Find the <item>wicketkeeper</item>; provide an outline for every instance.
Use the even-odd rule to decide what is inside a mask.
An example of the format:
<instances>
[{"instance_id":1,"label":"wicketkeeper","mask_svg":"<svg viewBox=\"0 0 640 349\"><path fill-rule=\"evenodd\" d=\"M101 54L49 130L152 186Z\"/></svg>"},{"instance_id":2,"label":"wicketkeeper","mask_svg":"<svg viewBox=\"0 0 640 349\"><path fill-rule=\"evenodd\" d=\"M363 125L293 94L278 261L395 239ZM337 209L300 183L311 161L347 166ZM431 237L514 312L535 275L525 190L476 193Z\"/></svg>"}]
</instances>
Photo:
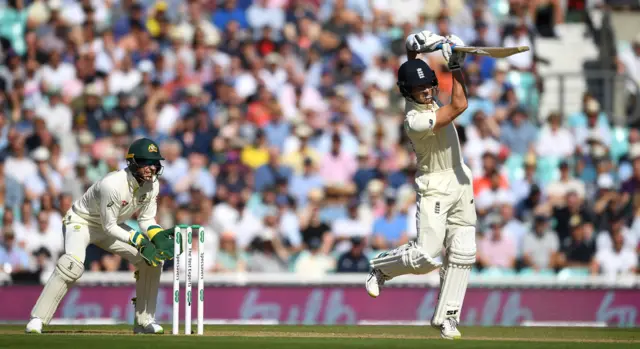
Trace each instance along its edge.
<instances>
[{"instance_id":1,"label":"wicketkeeper","mask_svg":"<svg viewBox=\"0 0 640 349\"><path fill-rule=\"evenodd\" d=\"M452 123L467 107L467 95L461 68L466 54L452 50L452 45L465 46L455 34L445 37L426 31L407 36L406 44L408 60L399 67L397 84L406 101L404 128L411 141L417 157L418 172L416 176L417 194L417 240L380 255L371 261L372 271L366 280L366 288L370 296L377 297L384 282L400 275L409 274L426 274L440 267L440 295L432 320L432 325L440 328L442 337L448 339L460 338L457 327L471 269L476 260L475 226L476 214L474 203L471 171L464 163L456 129ZM451 104L440 107L437 103L438 81L434 72L423 60L417 58L418 54L441 50L453 77ZM441 252L443 245L447 251L442 264L434 260Z\"/></svg>"},{"instance_id":2,"label":"wicketkeeper","mask_svg":"<svg viewBox=\"0 0 640 349\"><path fill-rule=\"evenodd\" d=\"M155 314L158 290L163 261L173 258L173 229L164 230L156 223L157 197L159 190L158 176L162 174L161 156L157 144L149 139L143 138L133 142L130 146L126 158L128 165L126 169L112 172L92 185L79 200L74 203L63 219L63 230L65 246L65 253L58 259L55 269L31 312L31 318L26 327L26 333L41 333L43 326L50 322L60 302L70 288L83 274L87 245L93 244L105 250L123 257L135 266L136 289L134 333L147 333L156 334L163 333L163 328L155 322ZM142 233L122 224L136 212L138 212L138 220Z\"/></svg>"}]
</instances>

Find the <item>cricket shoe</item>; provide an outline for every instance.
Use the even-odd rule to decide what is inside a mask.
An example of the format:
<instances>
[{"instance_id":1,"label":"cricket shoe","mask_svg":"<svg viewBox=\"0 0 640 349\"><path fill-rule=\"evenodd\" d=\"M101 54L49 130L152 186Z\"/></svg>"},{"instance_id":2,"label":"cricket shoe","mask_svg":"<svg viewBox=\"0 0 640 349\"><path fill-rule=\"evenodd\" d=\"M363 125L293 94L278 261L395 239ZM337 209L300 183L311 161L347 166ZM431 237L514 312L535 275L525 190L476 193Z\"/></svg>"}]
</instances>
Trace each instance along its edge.
<instances>
[{"instance_id":1,"label":"cricket shoe","mask_svg":"<svg viewBox=\"0 0 640 349\"><path fill-rule=\"evenodd\" d=\"M457 328L458 322L456 319L452 318L447 318L443 323L440 328L441 332L441 337L444 339L452 340L461 338L461 334L459 330Z\"/></svg>"},{"instance_id":2,"label":"cricket shoe","mask_svg":"<svg viewBox=\"0 0 640 349\"><path fill-rule=\"evenodd\" d=\"M380 289L384 284L387 278L379 269L373 269L369 274L367 278L365 286L367 291L370 296L374 298L378 297L380 293Z\"/></svg>"},{"instance_id":3,"label":"cricket shoe","mask_svg":"<svg viewBox=\"0 0 640 349\"><path fill-rule=\"evenodd\" d=\"M164 334L164 330L161 326L154 322L152 322L145 326L144 326L137 324L135 325L133 330L134 334Z\"/></svg>"},{"instance_id":4,"label":"cricket shoe","mask_svg":"<svg viewBox=\"0 0 640 349\"><path fill-rule=\"evenodd\" d=\"M43 324L41 319L36 317L32 317L34 318L31 318L26 327L25 332L28 333L36 333L41 334L42 332Z\"/></svg>"}]
</instances>

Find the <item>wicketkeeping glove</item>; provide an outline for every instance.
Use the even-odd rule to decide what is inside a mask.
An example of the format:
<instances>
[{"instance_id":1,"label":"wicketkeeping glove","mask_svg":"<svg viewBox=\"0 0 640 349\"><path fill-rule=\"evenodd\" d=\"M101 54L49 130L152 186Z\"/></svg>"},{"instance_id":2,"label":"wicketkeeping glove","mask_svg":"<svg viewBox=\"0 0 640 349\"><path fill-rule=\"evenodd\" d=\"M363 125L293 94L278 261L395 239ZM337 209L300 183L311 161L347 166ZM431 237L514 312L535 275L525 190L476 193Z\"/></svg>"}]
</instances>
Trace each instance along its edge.
<instances>
[{"instance_id":1,"label":"wicketkeeping glove","mask_svg":"<svg viewBox=\"0 0 640 349\"><path fill-rule=\"evenodd\" d=\"M174 258L174 247L175 233L173 229L169 229L163 230L159 225L153 225L148 228L147 233L151 241L157 249L159 254L166 260L170 260ZM180 242L180 255L183 251L183 246Z\"/></svg>"},{"instance_id":2,"label":"wicketkeeping glove","mask_svg":"<svg viewBox=\"0 0 640 349\"><path fill-rule=\"evenodd\" d=\"M445 60L448 64L449 70L455 70L460 69L464 62L466 57L466 53L459 51L455 51L455 47L458 46L458 47L465 46L464 42L456 35L450 35L446 37L446 41L442 45L442 53Z\"/></svg>"},{"instance_id":3,"label":"wicketkeeping glove","mask_svg":"<svg viewBox=\"0 0 640 349\"><path fill-rule=\"evenodd\" d=\"M137 231L133 231L130 236L129 243L136 248L139 252L144 261L149 265L155 267L159 265L164 259L162 255L158 251L155 245L143 234Z\"/></svg>"},{"instance_id":4,"label":"wicketkeeping glove","mask_svg":"<svg viewBox=\"0 0 640 349\"><path fill-rule=\"evenodd\" d=\"M405 44L407 51L411 51L415 52L426 53L437 51L440 47L440 44L442 44L446 41L445 37L436 34L426 30L415 34L410 34L406 39Z\"/></svg>"}]
</instances>

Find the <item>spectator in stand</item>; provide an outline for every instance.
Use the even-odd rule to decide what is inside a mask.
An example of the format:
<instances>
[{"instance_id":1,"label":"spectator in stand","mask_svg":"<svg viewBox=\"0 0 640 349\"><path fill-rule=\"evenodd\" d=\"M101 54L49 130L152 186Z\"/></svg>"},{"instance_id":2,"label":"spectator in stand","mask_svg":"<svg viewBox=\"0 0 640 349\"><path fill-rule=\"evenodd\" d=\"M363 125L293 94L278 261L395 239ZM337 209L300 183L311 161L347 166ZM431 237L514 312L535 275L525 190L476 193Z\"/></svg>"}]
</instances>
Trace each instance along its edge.
<instances>
[{"instance_id":1,"label":"spectator in stand","mask_svg":"<svg viewBox=\"0 0 640 349\"><path fill-rule=\"evenodd\" d=\"M517 252L516 256L518 260L522 258L524 246L524 240L529 228L515 216L515 201L511 195L506 196L501 196L498 201L497 210L498 210L502 220L504 222L503 233L511 239L516 245Z\"/></svg>"},{"instance_id":2,"label":"spectator in stand","mask_svg":"<svg viewBox=\"0 0 640 349\"><path fill-rule=\"evenodd\" d=\"M534 47L529 35L528 34L528 26L524 23L519 23L515 28L513 34L505 37L503 43L503 47L510 47L523 46ZM529 51L506 58L510 65L519 70L526 72L528 72L532 70L534 63L534 56L533 51Z\"/></svg>"},{"instance_id":3,"label":"spectator in stand","mask_svg":"<svg viewBox=\"0 0 640 349\"><path fill-rule=\"evenodd\" d=\"M586 205L584 199L580 197L578 193L574 191L568 191L565 196L565 199L561 206L553 207L553 217L556 222L555 229L562 244L571 234L572 229L571 226L571 222L589 222L593 220L591 212Z\"/></svg>"},{"instance_id":4,"label":"spectator in stand","mask_svg":"<svg viewBox=\"0 0 640 349\"><path fill-rule=\"evenodd\" d=\"M259 192L266 188L274 186L278 179L290 180L293 173L292 169L282 164L280 160L280 155L277 148L273 148L269 150L267 163L257 168L255 172L255 189Z\"/></svg>"},{"instance_id":5,"label":"spectator in stand","mask_svg":"<svg viewBox=\"0 0 640 349\"><path fill-rule=\"evenodd\" d=\"M584 114L574 115L572 119L569 121L573 128L577 146L580 147L583 152L587 152L590 148L588 142L592 139L597 141L608 147L610 147L612 139L611 129L606 114L601 113L600 104L596 99L587 96L584 108Z\"/></svg>"},{"instance_id":6,"label":"spectator in stand","mask_svg":"<svg viewBox=\"0 0 640 349\"><path fill-rule=\"evenodd\" d=\"M236 0L226 0L220 3L223 4L221 8L216 9L215 13L212 20L214 24L217 28L225 28L228 22L233 21L238 23L241 29L245 29L248 28L248 24L245 12L244 10L238 7Z\"/></svg>"},{"instance_id":7,"label":"spectator in stand","mask_svg":"<svg viewBox=\"0 0 640 349\"><path fill-rule=\"evenodd\" d=\"M573 135L568 129L563 126L562 117L559 113L553 111L547 118L547 124L542 127L536 143L536 152L538 156L560 158L566 158L573 155L576 146Z\"/></svg>"},{"instance_id":8,"label":"spectator in stand","mask_svg":"<svg viewBox=\"0 0 640 349\"><path fill-rule=\"evenodd\" d=\"M320 218L320 209L317 207L313 207L308 218L301 219L301 234L304 244L308 247L312 239L317 238L321 239L322 243L322 249L325 253L329 253L333 249L334 241L334 237L330 226L323 222Z\"/></svg>"},{"instance_id":9,"label":"spectator in stand","mask_svg":"<svg viewBox=\"0 0 640 349\"><path fill-rule=\"evenodd\" d=\"M331 231L332 231L336 240L336 251L340 253L347 251L349 248L349 242L351 238L356 237L366 238L372 235L371 226L366 225L358 210L360 203L356 200L351 200L347 206L347 217L336 219L333 223Z\"/></svg>"},{"instance_id":10,"label":"spectator in stand","mask_svg":"<svg viewBox=\"0 0 640 349\"><path fill-rule=\"evenodd\" d=\"M3 242L0 246L0 264L2 264L4 271L9 274L14 273L18 273L24 271L28 271L30 264L29 254L21 247L20 247L16 241L16 237L13 231L9 230L4 230L3 235Z\"/></svg>"},{"instance_id":11,"label":"spectator in stand","mask_svg":"<svg viewBox=\"0 0 640 349\"><path fill-rule=\"evenodd\" d=\"M351 240L351 249L343 254L338 259L336 272L341 273L367 273L370 271L369 258L365 255L366 239L359 237L353 237Z\"/></svg>"},{"instance_id":12,"label":"spectator in stand","mask_svg":"<svg viewBox=\"0 0 640 349\"><path fill-rule=\"evenodd\" d=\"M45 248L43 247L33 253L34 264L34 268L35 273L40 275L39 282L43 284L47 281L53 272L55 268L55 260L53 260L50 252Z\"/></svg>"},{"instance_id":13,"label":"spectator in stand","mask_svg":"<svg viewBox=\"0 0 640 349\"><path fill-rule=\"evenodd\" d=\"M27 253L32 254L41 248L51 249L50 253L57 258L64 250L63 242L63 233L58 229L52 229L50 222L48 213L42 211L37 214L37 227L36 229L25 232L21 238L20 243L24 245L24 248Z\"/></svg>"},{"instance_id":14,"label":"spectator in stand","mask_svg":"<svg viewBox=\"0 0 640 349\"><path fill-rule=\"evenodd\" d=\"M24 191L18 180L15 178L22 176L22 174L18 175L13 170L9 171L5 164L6 160L6 156L0 154L0 183L3 183L0 187L0 197L2 200L0 203L3 207L16 207L21 204L24 199Z\"/></svg>"},{"instance_id":15,"label":"spectator in stand","mask_svg":"<svg viewBox=\"0 0 640 349\"><path fill-rule=\"evenodd\" d=\"M619 216L622 219L629 219L633 216L632 205L629 194L620 193L619 187L614 181L613 177L608 172L598 175L596 200L593 204L593 209L596 229L600 230L604 230L611 226L611 222L615 221Z\"/></svg>"},{"instance_id":16,"label":"spectator in stand","mask_svg":"<svg viewBox=\"0 0 640 349\"><path fill-rule=\"evenodd\" d=\"M513 195L509 190L501 186L502 175L494 171L490 178L490 187L480 193L476 199L476 208L481 215L488 213L488 212L497 210L501 202L507 202Z\"/></svg>"},{"instance_id":17,"label":"spectator in stand","mask_svg":"<svg viewBox=\"0 0 640 349\"><path fill-rule=\"evenodd\" d=\"M518 109L511 113L509 120L502 126L501 135L501 142L507 146L513 153L523 155L532 150L535 145L535 143L537 136L537 129L529 120L527 113L522 109Z\"/></svg>"},{"instance_id":18,"label":"spectator in stand","mask_svg":"<svg viewBox=\"0 0 640 349\"><path fill-rule=\"evenodd\" d=\"M615 279L619 275L632 275L636 273L638 268L638 254L635 249L626 247L626 239L622 232L616 232L611 235L612 243L612 248L598 249L594 259L591 270L592 274L601 274Z\"/></svg>"},{"instance_id":19,"label":"spectator in stand","mask_svg":"<svg viewBox=\"0 0 640 349\"><path fill-rule=\"evenodd\" d=\"M247 269L251 272L266 272L271 273L284 272L288 271L287 261L289 256L283 247L279 235L272 229L263 229L260 235L253 242L254 247L249 256Z\"/></svg>"},{"instance_id":20,"label":"spectator in stand","mask_svg":"<svg viewBox=\"0 0 640 349\"><path fill-rule=\"evenodd\" d=\"M331 139L332 143L330 151L322 158L320 165L320 173L323 178L325 184L330 184L345 183L349 182L355 173L357 164L355 158L350 154L342 150L342 140L339 134L334 134Z\"/></svg>"},{"instance_id":21,"label":"spectator in stand","mask_svg":"<svg viewBox=\"0 0 640 349\"><path fill-rule=\"evenodd\" d=\"M372 231L373 235L372 248L379 250L388 250L403 245L409 241L407 231L407 217L397 210L395 193L387 194L386 203L386 208L384 216L379 218L374 222Z\"/></svg>"},{"instance_id":22,"label":"spectator in stand","mask_svg":"<svg viewBox=\"0 0 640 349\"><path fill-rule=\"evenodd\" d=\"M555 268L558 253L560 245L557 234L549 227L548 217L541 215L535 217L533 229L525 235L523 245L523 265L536 271L551 270Z\"/></svg>"},{"instance_id":23,"label":"spectator in stand","mask_svg":"<svg viewBox=\"0 0 640 349\"><path fill-rule=\"evenodd\" d=\"M509 63L505 60L498 60L494 66L493 78L485 80L478 88L478 96L491 101L495 104L498 103L501 98L506 92L509 89L514 87L506 80L509 69Z\"/></svg>"},{"instance_id":24,"label":"spectator in stand","mask_svg":"<svg viewBox=\"0 0 640 349\"><path fill-rule=\"evenodd\" d=\"M515 180L513 184L510 185L511 190L514 195L516 203L520 203L529 196L532 187L538 182L536 173L537 167L537 160L534 154L529 154L525 157L523 166L524 173L523 178Z\"/></svg>"},{"instance_id":25,"label":"spectator in stand","mask_svg":"<svg viewBox=\"0 0 640 349\"><path fill-rule=\"evenodd\" d=\"M608 228L599 232L596 236L596 251L598 252L608 250L612 250L614 246L614 240L617 235L621 235L623 239L624 248L634 250L639 246L640 241L640 237L635 234L630 228L626 226L626 219L622 214L611 218Z\"/></svg>"},{"instance_id":26,"label":"spectator in stand","mask_svg":"<svg viewBox=\"0 0 640 349\"><path fill-rule=\"evenodd\" d=\"M511 269L515 267L516 263L517 248L515 244L511 239L503 233L504 222L500 216L496 214L492 214L487 219L487 225L490 230L477 242L477 259L478 263L482 268Z\"/></svg>"},{"instance_id":27,"label":"spectator in stand","mask_svg":"<svg viewBox=\"0 0 640 349\"><path fill-rule=\"evenodd\" d=\"M560 177L557 181L549 183L546 189L546 195L548 196L551 203L561 203L566 196L568 192L574 192L582 199L586 198L586 189L584 183L572 176L570 167L568 161L563 161L559 163Z\"/></svg>"},{"instance_id":28,"label":"spectator in stand","mask_svg":"<svg viewBox=\"0 0 640 349\"><path fill-rule=\"evenodd\" d=\"M501 189L509 189L508 179L503 175L499 173L497 165L497 155L487 152L482 155L482 172L475 175L473 186L474 188L474 195L477 197L482 194L485 190L489 190L493 187L492 183L498 182L498 187Z\"/></svg>"},{"instance_id":29,"label":"spectator in stand","mask_svg":"<svg viewBox=\"0 0 640 349\"><path fill-rule=\"evenodd\" d=\"M571 231L571 235L565 238L561 242L560 252L557 265L561 268L578 268L584 269L591 268L594 261L595 249L595 245L588 229L588 223L582 219L579 215L575 215L570 218L569 227Z\"/></svg>"},{"instance_id":30,"label":"spectator in stand","mask_svg":"<svg viewBox=\"0 0 640 349\"><path fill-rule=\"evenodd\" d=\"M297 258L293 267L294 271L295 272L304 276L319 277L335 270L336 264L336 260L330 256L322 252L322 243L321 239L316 237L310 240L309 246L309 250L303 250Z\"/></svg>"},{"instance_id":31,"label":"spectator in stand","mask_svg":"<svg viewBox=\"0 0 640 349\"><path fill-rule=\"evenodd\" d=\"M228 231L220 233L220 247L216 257L216 263L213 271L220 272L244 272L246 269L248 256L247 256L246 252L238 248L235 239L235 233Z\"/></svg>"},{"instance_id":32,"label":"spectator in stand","mask_svg":"<svg viewBox=\"0 0 640 349\"><path fill-rule=\"evenodd\" d=\"M473 116L473 120L472 124L466 127L467 140L463 150L464 156L473 172L474 173L478 173L482 171L483 160L484 154L488 153L497 156L503 147L494 135L491 124L491 121L487 120L487 116L482 110L478 110Z\"/></svg>"}]
</instances>

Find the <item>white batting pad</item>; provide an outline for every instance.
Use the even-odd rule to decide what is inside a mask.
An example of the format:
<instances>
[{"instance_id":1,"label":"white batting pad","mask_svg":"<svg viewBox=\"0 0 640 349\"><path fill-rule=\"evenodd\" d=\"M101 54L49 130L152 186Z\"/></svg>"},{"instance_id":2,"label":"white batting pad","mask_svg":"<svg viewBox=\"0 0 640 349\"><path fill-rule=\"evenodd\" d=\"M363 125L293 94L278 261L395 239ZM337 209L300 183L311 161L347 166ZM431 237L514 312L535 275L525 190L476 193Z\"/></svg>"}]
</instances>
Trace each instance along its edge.
<instances>
[{"instance_id":1,"label":"white batting pad","mask_svg":"<svg viewBox=\"0 0 640 349\"><path fill-rule=\"evenodd\" d=\"M162 269L162 265L155 267L150 266L142 262L136 272L136 300L135 305L136 321L139 325L146 326L154 320L156 311L158 291L160 281L160 277Z\"/></svg>"},{"instance_id":2,"label":"white batting pad","mask_svg":"<svg viewBox=\"0 0 640 349\"><path fill-rule=\"evenodd\" d=\"M47 282L34 307L31 313L31 317L39 317L45 325L49 324L60 302L67 292L69 288L80 278L84 271L84 264L69 254L64 254L58 260L54 271Z\"/></svg>"},{"instance_id":3,"label":"white batting pad","mask_svg":"<svg viewBox=\"0 0 640 349\"><path fill-rule=\"evenodd\" d=\"M380 270L383 274L389 278L407 274L426 274L440 267L442 264L436 261L416 247L415 242L411 242L388 252L384 253L370 261L372 267Z\"/></svg>"},{"instance_id":4,"label":"white batting pad","mask_svg":"<svg viewBox=\"0 0 640 349\"><path fill-rule=\"evenodd\" d=\"M468 283L471 270L476 260L475 227L464 227L452 231L452 235L451 242L447 250L447 256L443 267L444 275L441 274L441 287L437 305L432 320L432 325L438 327L442 325L445 319L453 317L459 322L460 318L460 314Z\"/></svg>"}]
</instances>

